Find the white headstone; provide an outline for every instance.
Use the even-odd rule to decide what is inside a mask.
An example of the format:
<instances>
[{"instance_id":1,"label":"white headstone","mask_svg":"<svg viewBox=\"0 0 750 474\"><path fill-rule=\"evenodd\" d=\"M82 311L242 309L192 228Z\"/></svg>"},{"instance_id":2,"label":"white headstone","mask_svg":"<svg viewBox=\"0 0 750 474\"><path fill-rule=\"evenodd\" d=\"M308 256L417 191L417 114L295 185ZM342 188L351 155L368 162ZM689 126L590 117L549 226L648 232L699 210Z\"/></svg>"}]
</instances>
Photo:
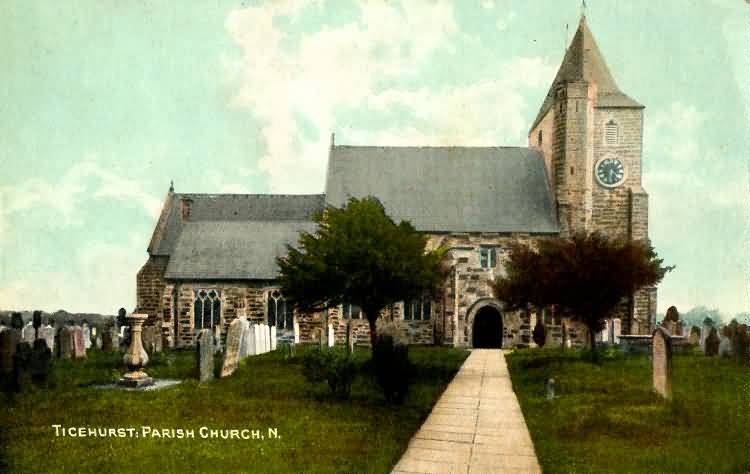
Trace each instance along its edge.
<instances>
[{"instance_id":1,"label":"white headstone","mask_svg":"<svg viewBox=\"0 0 750 474\"><path fill-rule=\"evenodd\" d=\"M34 328L32 322L28 322L22 329L22 338L24 342L28 342L33 348L33 343L35 339L35 333Z\"/></svg>"},{"instance_id":2,"label":"white headstone","mask_svg":"<svg viewBox=\"0 0 750 474\"><path fill-rule=\"evenodd\" d=\"M239 346L239 358L241 359L249 355L247 352L248 342L247 344L247 339L249 336L249 323L244 316L239 318L241 327L240 341Z\"/></svg>"},{"instance_id":3,"label":"white headstone","mask_svg":"<svg viewBox=\"0 0 750 474\"><path fill-rule=\"evenodd\" d=\"M92 343L91 342L91 330L88 324L84 324L82 328L83 337L84 339L84 343L85 347L87 350L91 348Z\"/></svg>"},{"instance_id":4,"label":"white headstone","mask_svg":"<svg viewBox=\"0 0 750 474\"><path fill-rule=\"evenodd\" d=\"M328 325L328 339L327 337L328 343L328 347L333 347L334 345L334 333L333 326L330 322Z\"/></svg>"},{"instance_id":5,"label":"white headstone","mask_svg":"<svg viewBox=\"0 0 750 474\"><path fill-rule=\"evenodd\" d=\"M261 324L254 324L252 327L254 343L254 349L251 355L257 355L262 353L262 343Z\"/></svg>"},{"instance_id":6,"label":"white headstone","mask_svg":"<svg viewBox=\"0 0 750 474\"><path fill-rule=\"evenodd\" d=\"M294 332L294 343L296 344L300 343L300 338L299 323L295 320L293 324Z\"/></svg>"},{"instance_id":7,"label":"white headstone","mask_svg":"<svg viewBox=\"0 0 750 474\"><path fill-rule=\"evenodd\" d=\"M252 356L256 354L256 324L249 324L247 330L246 336L244 340L245 348L244 350L247 356Z\"/></svg>"},{"instance_id":8,"label":"white headstone","mask_svg":"<svg viewBox=\"0 0 750 474\"><path fill-rule=\"evenodd\" d=\"M56 331L55 328L48 324L49 325L43 326L40 330L40 335L46 342L48 347L54 354L54 347L55 335Z\"/></svg>"},{"instance_id":9,"label":"white headstone","mask_svg":"<svg viewBox=\"0 0 750 474\"><path fill-rule=\"evenodd\" d=\"M616 318L612 320L612 340L614 344L619 344L620 341L619 338L621 334L621 320L618 318Z\"/></svg>"},{"instance_id":10,"label":"white headstone","mask_svg":"<svg viewBox=\"0 0 750 474\"><path fill-rule=\"evenodd\" d=\"M260 327L261 337L260 335L261 341L261 348L259 352L261 354L268 352L268 325L264 323L261 323Z\"/></svg>"},{"instance_id":11,"label":"white headstone","mask_svg":"<svg viewBox=\"0 0 750 474\"><path fill-rule=\"evenodd\" d=\"M270 350L273 350L272 351L276 350L277 342L276 338L277 336L277 330L276 326L271 326L270 331L271 345Z\"/></svg>"},{"instance_id":12,"label":"white headstone","mask_svg":"<svg viewBox=\"0 0 750 474\"><path fill-rule=\"evenodd\" d=\"M604 328L601 332L601 342L608 343L609 341L609 337L610 327L611 321L606 319Z\"/></svg>"},{"instance_id":13,"label":"white headstone","mask_svg":"<svg viewBox=\"0 0 750 474\"><path fill-rule=\"evenodd\" d=\"M264 352L269 352L271 348L270 327L267 323L264 328L264 337L265 341Z\"/></svg>"}]
</instances>

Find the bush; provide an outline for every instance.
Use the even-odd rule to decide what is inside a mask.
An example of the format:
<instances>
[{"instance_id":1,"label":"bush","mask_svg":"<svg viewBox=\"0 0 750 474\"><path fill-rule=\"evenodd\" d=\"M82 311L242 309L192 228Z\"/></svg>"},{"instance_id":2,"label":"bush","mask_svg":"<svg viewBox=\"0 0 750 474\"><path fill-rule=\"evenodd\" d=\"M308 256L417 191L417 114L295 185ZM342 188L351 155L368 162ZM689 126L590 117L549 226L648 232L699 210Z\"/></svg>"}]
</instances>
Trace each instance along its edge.
<instances>
[{"instance_id":1,"label":"bush","mask_svg":"<svg viewBox=\"0 0 750 474\"><path fill-rule=\"evenodd\" d=\"M537 322L532 332L533 341L540 347L544 347L546 340L546 329L541 320L542 319L537 319Z\"/></svg>"},{"instance_id":2,"label":"bush","mask_svg":"<svg viewBox=\"0 0 750 474\"><path fill-rule=\"evenodd\" d=\"M329 350L314 350L305 354L303 358L303 373L308 382L313 383L327 382L330 390L333 395L339 398L348 398L351 392L351 387L357 372L357 364L347 353L331 349Z\"/></svg>"},{"instance_id":3,"label":"bush","mask_svg":"<svg viewBox=\"0 0 750 474\"><path fill-rule=\"evenodd\" d=\"M413 377L413 368L408 357L408 346L394 344L393 337L388 335L380 335L373 350L372 361L377 382L382 389L386 400L392 403L402 403L405 397Z\"/></svg>"}]
</instances>

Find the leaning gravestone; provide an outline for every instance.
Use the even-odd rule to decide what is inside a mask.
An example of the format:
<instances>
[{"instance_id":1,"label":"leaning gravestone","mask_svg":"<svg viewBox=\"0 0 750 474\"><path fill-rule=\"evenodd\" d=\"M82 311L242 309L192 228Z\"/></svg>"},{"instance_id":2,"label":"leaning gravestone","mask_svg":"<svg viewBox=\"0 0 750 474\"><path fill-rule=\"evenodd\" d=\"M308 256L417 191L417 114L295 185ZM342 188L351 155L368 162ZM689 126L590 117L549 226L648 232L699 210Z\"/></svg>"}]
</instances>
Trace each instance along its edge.
<instances>
[{"instance_id":1,"label":"leaning gravestone","mask_svg":"<svg viewBox=\"0 0 750 474\"><path fill-rule=\"evenodd\" d=\"M74 327L66 325L58 331L58 337L59 341L57 345L59 348L59 357L63 359L71 359L74 355Z\"/></svg>"},{"instance_id":2,"label":"leaning gravestone","mask_svg":"<svg viewBox=\"0 0 750 474\"><path fill-rule=\"evenodd\" d=\"M37 385L46 385L48 377L52 355L52 351L47 345L45 339L38 339L35 340L31 355L29 370L32 382Z\"/></svg>"},{"instance_id":3,"label":"leaning gravestone","mask_svg":"<svg viewBox=\"0 0 750 474\"><path fill-rule=\"evenodd\" d=\"M74 358L86 358L86 350L84 337L83 330L80 326L76 326L73 328Z\"/></svg>"},{"instance_id":4,"label":"leaning gravestone","mask_svg":"<svg viewBox=\"0 0 750 474\"><path fill-rule=\"evenodd\" d=\"M719 350L720 340L717 329L714 327L710 327L708 335L705 340L705 356L714 356L718 355Z\"/></svg>"},{"instance_id":5,"label":"leaning gravestone","mask_svg":"<svg viewBox=\"0 0 750 474\"><path fill-rule=\"evenodd\" d=\"M654 390L667 400L671 397L672 359L672 351L670 334L664 327L657 327L653 334L651 343L652 381Z\"/></svg>"},{"instance_id":6,"label":"leaning gravestone","mask_svg":"<svg viewBox=\"0 0 750 474\"><path fill-rule=\"evenodd\" d=\"M235 319L229 326L226 338L226 348L224 354L224 359L220 376L223 378L233 374L238 367L240 350L240 341L242 333L242 324L239 319Z\"/></svg>"},{"instance_id":7,"label":"leaning gravestone","mask_svg":"<svg viewBox=\"0 0 750 474\"><path fill-rule=\"evenodd\" d=\"M200 382L206 382L212 380L214 377L214 358L213 335L209 329L202 329L199 333L197 339L196 351Z\"/></svg>"}]
</instances>

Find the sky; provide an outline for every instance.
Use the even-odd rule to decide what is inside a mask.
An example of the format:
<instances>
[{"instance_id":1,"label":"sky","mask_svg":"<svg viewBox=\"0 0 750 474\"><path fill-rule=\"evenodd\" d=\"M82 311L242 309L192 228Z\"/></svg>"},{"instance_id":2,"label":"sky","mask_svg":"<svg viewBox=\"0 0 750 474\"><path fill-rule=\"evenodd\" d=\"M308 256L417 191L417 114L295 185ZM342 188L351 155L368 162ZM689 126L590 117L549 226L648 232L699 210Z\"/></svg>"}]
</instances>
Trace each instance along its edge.
<instances>
[{"instance_id":1,"label":"sky","mask_svg":"<svg viewBox=\"0 0 750 474\"><path fill-rule=\"evenodd\" d=\"M0 157L0 308L115 313L119 306L134 310L136 273L147 259L146 248L171 179L178 193L318 193L324 190L327 153L333 131L339 144L525 146L529 129L577 26L582 9L579 0L371 1L312 0L259 2L209 0L188 2L95 0L62 2L7 0L0 3ZM650 197L650 236L664 263L677 266L659 286L659 311L674 304L682 311L701 304L729 314L750 310L750 191L746 110L750 110L748 5L738 0L682 1L588 0L586 19L619 87L644 106L643 184Z\"/></svg>"}]
</instances>

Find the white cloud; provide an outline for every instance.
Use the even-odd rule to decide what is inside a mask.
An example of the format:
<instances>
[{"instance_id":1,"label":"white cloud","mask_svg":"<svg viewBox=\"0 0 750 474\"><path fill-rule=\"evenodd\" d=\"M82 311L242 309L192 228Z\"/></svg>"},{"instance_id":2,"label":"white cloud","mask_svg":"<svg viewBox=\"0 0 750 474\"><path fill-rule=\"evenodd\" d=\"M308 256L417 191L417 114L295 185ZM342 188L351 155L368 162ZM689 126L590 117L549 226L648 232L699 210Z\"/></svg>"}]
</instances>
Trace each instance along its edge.
<instances>
[{"instance_id":1,"label":"white cloud","mask_svg":"<svg viewBox=\"0 0 750 474\"><path fill-rule=\"evenodd\" d=\"M331 132L340 127L336 112L364 107L379 113L404 107L423 122L404 127L379 129L353 124L354 131L339 134L339 142L364 141L369 144L492 144L507 144L503 139L523 142L526 124L523 119L524 101L519 89L547 85L555 70L537 58L520 58L506 64L502 72L473 84L461 84L440 88L407 88L395 85L383 91L382 84L417 74L435 52L452 50L454 42L465 36L458 31L451 3L407 1L400 4L393 2L363 2L359 20L306 34L297 41L275 21L277 16L289 16L293 20L311 2L286 3L283 12L274 6L253 7L232 11L225 22L226 29L243 51L240 60L227 63L228 72L239 87L232 104L249 110L262 124L261 133L266 143L266 154L258 161L258 172L270 175L272 192L318 192L322 191Z\"/></svg>"},{"instance_id":2,"label":"white cloud","mask_svg":"<svg viewBox=\"0 0 750 474\"><path fill-rule=\"evenodd\" d=\"M96 312L112 314L121 306L131 310L135 307L135 275L144 261L144 243L147 236L131 233L123 244L100 242L92 242L79 248L73 259L72 265L63 272L36 272L32 270L16 276L5 286L0 289L0 309L38 309L49 311L64 309L73 312ZM70 278L75 274L82 278Z\"/></svg>"},{"instance_id":3,"label":"white cloud","mask_svg":"<svg viewBox=\"0 0 750 474\"><path fill-rule=\"evenodd\" d=\"M32 178L15 185L0 187L0 198L3 204L0 208L0 219L4 220L13 213L47 207L57 212L61 218L61 221L49 222L50 226L68 225L81 222L75 213L84 199L101 199L106 198L134 202L150 217L157 217L161 207L161 201L146 192L139 181L116 174L99 164L94 157L90 158L74 165L56 182L38 178Z\"/></svg>"}]
</instances>

